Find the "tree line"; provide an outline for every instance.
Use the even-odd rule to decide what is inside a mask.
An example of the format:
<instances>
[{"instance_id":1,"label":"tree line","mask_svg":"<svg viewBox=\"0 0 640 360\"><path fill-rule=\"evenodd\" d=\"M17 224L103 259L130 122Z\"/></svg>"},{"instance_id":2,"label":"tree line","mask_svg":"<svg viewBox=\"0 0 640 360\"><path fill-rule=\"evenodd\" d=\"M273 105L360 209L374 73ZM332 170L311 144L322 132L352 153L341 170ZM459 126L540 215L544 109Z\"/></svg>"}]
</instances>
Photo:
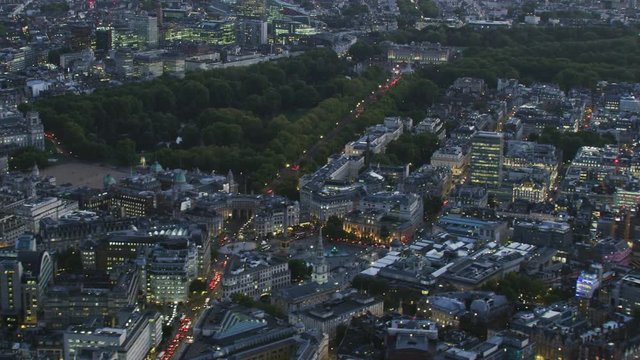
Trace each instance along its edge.
<instances>
[{"instance_id":1,"label":"tree line","mask_svg":"<svg viewBox=\"0 0 640 360\"><path fill-rule=\"evenodd\" d=\"M250 186L256 189L272 178L286 163L295 159L346 114L357 99L370 92L385 74L375 69L360 76L349 77L350 73L347 63L330 50L320 48L289 59L247 67L189 73L184 79L164 77L151 81L98 90L91 95L67 95L43 99L35 105L47 130L55 132L65 148L81 159L97 161L112 160L124 165L132 165L139 153L144 152L148 160L157 160L167 167L242 172L251 171Z\"/></svg>"},{"instance_id":2,"label":"tree line","mask_svg":"<svg viewBox=\"0 0 640 360\"><path fill-rule=\"evenodd\" d=\"M611 27L559 28L523 27L478 31L465 27L460 29L438 28L426 28L420 31L413 29L400 30L391 34L385 38L396 42L403 43L429 41L463 49L461 58L448 64L427 66L419 71L442 88L446 87L459 77L468 76L483 78L489 84L494 86L498 77L517 78L523 83L542 82L556 82L565 90L575 87L594 88L598 80L625 81L640 81L640 69L636 66L640 61L640 47L637 27L609 26Z\"/></svg>"}]
</instances>

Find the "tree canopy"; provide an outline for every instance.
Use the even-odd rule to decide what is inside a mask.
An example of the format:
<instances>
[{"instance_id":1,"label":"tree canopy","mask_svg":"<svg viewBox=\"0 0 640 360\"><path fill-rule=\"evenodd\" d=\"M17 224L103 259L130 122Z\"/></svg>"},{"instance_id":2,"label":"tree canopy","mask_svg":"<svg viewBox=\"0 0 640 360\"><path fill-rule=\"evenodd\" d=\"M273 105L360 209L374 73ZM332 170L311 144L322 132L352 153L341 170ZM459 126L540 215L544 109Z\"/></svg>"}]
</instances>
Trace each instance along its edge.
<instances>
[{"instance_id":1,"label":"tree canopy","mask_svg":"<svg viewBox=\"0 0 640 360\"><path fill-rule=\"evenodd\" d=\"M538 303L543 302L548 304L569 298L572 294L567 294L557 289L550 288L542 280L515 273L509 273L502 279L488 283L483 288L487 290L495 291L497 294L501 294L505 296L511 301L519 301L523 303Z\"/></svg>"},{"instance_id":2,"label":"tree canopy","mask_svg":"<svg viewBox=\"0 0 640 360\"><path fill-rule=\"evenodd\" d=\"M615 144L616 142L615 138L610 134L600 134L588 131L580 131L575 133L565 132L559 132L558 130L551 128L545 128L540 136L534 139L539 143L550 144L559 148L562 152L563 161L569 161L573 159L581 147L586 146L592 146L601 147L607 144Z\"/></svg>"},{"instance_id":3,"label":"tree canopy","mask_svg":"<svg viewBox=\"0 0 640 360\"><path fill-rule=\"evenodd\" d=\"M160 161L164 166L250 173L249 189L260 190L286 163L295 161L310 146L348 113L355 102L373 89L385 74L372 70L359 77L346 77L349 72L346 61L339 59L330 49L311 50L299 56L249 67L188 73L183 80L165 77L151 81L98 90L89 95L67 95L43 99L35 104L47 131L53 131L71 153L85 160L110 160L126 166L135 163L136 153L145 152L147 158ZM331 143L328 152L337 150Z\"/></svg>"},{"instance_id":4,"label":"tree canopy","mask_svg":"<svg viewBox=\"0 0 640 360\"><path fill-rule=\"evenodd\" d=\"M597 80L628 81L640 81L640 71L637 66L640 61L640 48L637 35L637 27L608 27L564 28L518 27L511 29L501 29L478 31L472 29L426 28L420 31L413 29L400 30L387 36L390 40L402 43L429 41L462 48L462 57L448 64L428 66L420 71L424 77L430 79L444 89L458 77L467 76L479 77L494 85L498 77L519 78L523 83L540 82L557 82L564 89L575 87L594 87Z\"/></svg>"},{"instance_id":5,"label":"tree canopy","mask_svg":"<svg viewBox=\"0 0 640 360\"><path fill-rule=\"evenodd\" d=\"M312 266L308 266L304 260L296 259L291 259L288 263L291 274L291 278L292 282L298 282L303 280L307 278L311 275L312 270Z\"/></svg>"},{"instance_id":6,"label":"tree canopy","mask_svg":"<svg viewBox=\"0 0 640 360\"><path fill-rule=\"evenodd\" d=\"M25 171L32 168L35 165L42 169L48 165L48 152L39 150L35 148L31 147L27 147L18 150L12 154L9 160L9 169L14 170Z\"/></svg>"}]
</instances>

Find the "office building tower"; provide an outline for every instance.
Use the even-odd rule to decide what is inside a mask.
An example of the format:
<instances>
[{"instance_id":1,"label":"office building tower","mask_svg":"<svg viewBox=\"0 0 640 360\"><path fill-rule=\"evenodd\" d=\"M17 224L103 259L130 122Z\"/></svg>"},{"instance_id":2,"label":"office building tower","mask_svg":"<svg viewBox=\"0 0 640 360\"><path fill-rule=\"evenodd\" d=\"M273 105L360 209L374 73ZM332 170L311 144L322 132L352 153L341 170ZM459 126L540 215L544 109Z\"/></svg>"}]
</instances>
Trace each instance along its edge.
<instances>
[{"instance_id":1,"label":"office building tower","mask_svg":"<svg viewBox=\"0 0 640 360\"><path fill-rule=\"evenodd\" d=\"M78 51L90 48L91 42L91 36L93 28L87 24L72 24L69 28L70 35L69 40L69 44L72 51Z\"/></svg>"},{"instance_id":2,"label":"office building tower","mask_svg":"<svg viewBox=\"0 0 640 360\"><path fill-rule=\"evenodd\" d=\"M267 29L267 22L259 19L241 19L236 24L236 36L237 42L240 46L256 48L267 43L267 38L268 34Z\"/></svg>"},{"instance_id":3,"label":"office building tower","mask_svg":"<svg viewBox=\"0 0 640 360\"><path fill-rule=\"evenodd\" d=\"M237 2L238 6L238 14L242 16L255 18L259 18L261 19L265 17L266 13L266 0L241 0Z\"/></svg>"},{"instance_id":4,"label":"office building tower","mask_svg":"<svg viewBox=\"0 0 640 360\"><path fill-rule=\"evenodd\" d=\"M471 184L491 188L499 188L502 178L503 154L504 142L502 133L479 131L471 139L471 170L470 174Z\"/></svg>"},{"instance_id":5,"label":"office building tower","mask_svg":"<svg viewBox=\"0 0 640 360\"><path fill-rule=\"evenodd\" d=\"M632 271L621 278L616 285L614 293L614 299L617 306L617 310L629 315L633 314L635 311L640 310L640 272L636 271Z\"/></svg>"},{"instance_id":6,"label":"office building tower","mask_svg":"<svg viewBox=\"0 0 640 360\"><path fill-rule=\"evenodd\" d=\"M188 242L185 244L160 244L151 250L146 260L146 283L147 300L150 302L163 303L184 302L188 301L190 282L195 280L198 274L198 252L195 243Z\"/></svg>"},{"instance_id":7,"label":"office building tower","mask_svg":"<svg viewBox=\"0 0 640 360\"><path fill-rule=\"evenodd\" d=\"M5 250L0 253L0 321L5 327L28 326L35 326L38 321L39 304L43 302L44 294L53 279L53 261L48 253L22 249L16 245L16 250Z\"/></svg>"},{"instance_id":8,"label":"office building tower","mask_svg":"<svg viewBox=\"0 0 640 360\"><path fill-rule=\"evenodd\" d=\"M132 18L130 23L131 29L148 47L157 47L159 39L158 36L158 18L154 16L140 15Z\"/></svg>"},{"instance_id":9,"label":"office building tower","mask_svg":"<svg viewBox=\"0 0 640 360\"><path fill-rule=\"evenodd\" d=\"M110 27L98 27L95 32L96 39L95 50L106 51L112 49L113 43L113 29Z\"/></svg>"},{"instance_id":10,"label":"office building tower","mask_svg":"<svg viewBox=\"0 0 640 360\"><path fill-rule=\"evenodd\" d=\"M17 317L22 311L22 282L21 282L23 270L21 263L14 259L8 259L0 261L0 313L3 318L12 316Z\"/></svg>"}]
</instances>

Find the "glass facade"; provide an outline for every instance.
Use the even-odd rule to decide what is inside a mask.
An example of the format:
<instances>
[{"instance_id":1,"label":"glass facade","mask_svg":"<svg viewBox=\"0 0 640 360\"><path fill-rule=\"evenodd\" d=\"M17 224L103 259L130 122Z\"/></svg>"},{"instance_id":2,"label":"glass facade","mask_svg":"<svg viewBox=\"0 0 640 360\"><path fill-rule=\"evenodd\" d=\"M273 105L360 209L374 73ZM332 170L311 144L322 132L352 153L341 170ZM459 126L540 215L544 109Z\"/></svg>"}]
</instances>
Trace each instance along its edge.
<instances>
[{"instance_id":1,"label":"glass facade","mask_svg":"<svg viewBox=\"0 0 640 360\"><path fill-rule=\"evenodd\" d=\"M477 132L472 138L471 159L471 169L470 178L472 184L490 188L496 188L500 186L502 178L503 154L504 142L502 133L488 132Z\"/></svg>"}]
</instances>

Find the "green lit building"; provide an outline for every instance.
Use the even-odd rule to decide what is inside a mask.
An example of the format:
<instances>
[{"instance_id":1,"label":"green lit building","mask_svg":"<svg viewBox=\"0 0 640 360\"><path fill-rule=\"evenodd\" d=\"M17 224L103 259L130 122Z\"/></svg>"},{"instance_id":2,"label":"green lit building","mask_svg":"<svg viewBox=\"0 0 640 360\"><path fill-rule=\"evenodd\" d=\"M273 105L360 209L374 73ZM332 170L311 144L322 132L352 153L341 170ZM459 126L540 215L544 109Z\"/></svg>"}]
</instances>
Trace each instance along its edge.
<instances>
[{"instance_id":1,"label":"green lit building","mask_svg":"<svg viewBox=\"0 0 640 360\"><path fill-rule=\"evenodd\" d=\"M221 20L223 21L212 21L202 22L196 25L187 27L181 26L175 26L168 29L165 34L165 41L188 41L201 42L213 45L226 45L235 43L236 39L236 29L233 21Z\"/></svg>"},{"instance_id":2,"label":"green lit building","mask_svg":"<svg viewBox=\"0 0 640 360\"><path fill-rule=\"evenodd\" d=\"M238 13L241 15L247 17L262 19L266 16L266 0L237 0Z\"/></svg>"}]
</instances>

